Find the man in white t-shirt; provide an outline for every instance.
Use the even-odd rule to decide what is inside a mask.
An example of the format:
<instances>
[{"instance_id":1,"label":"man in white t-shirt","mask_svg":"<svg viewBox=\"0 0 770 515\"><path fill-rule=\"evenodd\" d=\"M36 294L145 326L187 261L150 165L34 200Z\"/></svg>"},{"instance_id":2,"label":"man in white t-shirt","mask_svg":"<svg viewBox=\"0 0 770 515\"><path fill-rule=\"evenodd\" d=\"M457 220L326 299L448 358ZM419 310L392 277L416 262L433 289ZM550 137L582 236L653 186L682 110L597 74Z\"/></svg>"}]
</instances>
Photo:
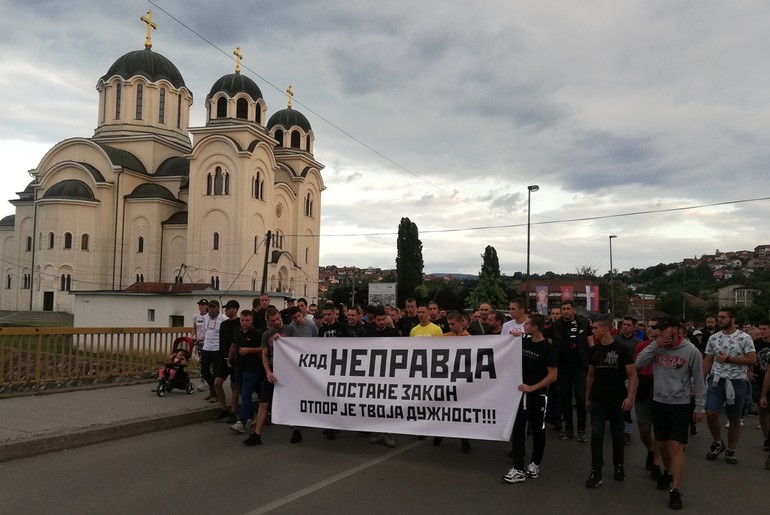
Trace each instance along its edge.
<instances>
[{"instance_id":1,"label":"man in white t-shirt","mask_svg":"<svg viewBox=\"0 0 770 515\"><path fill-rule=\"evenodd\" d=\"M525 300L520 298L515 298L510 301L509 309L512 319L504 324L503 325L501 334L505 335L509 334L515 336L521 336L524 332L524 324L527 317Z\"/></svg>"},{"instance_id":2,"label":"man in white t-shirt","mask_svg":"<svg viewBox=\"0 0 770 515\"><path fill-rule=\"evenodd\" d=\"M201 374L209 388L209 394L204 400L209 400L216 401L216 395L214 387L214 378L212 367L217 361L220 353L219 340L221 323L228 318L220 312L220 303L216 300L210 300L208 304L208 314L204 319L204 339L200 362Z\"/></svg>"},{"instance_id":3,"label":"man in white t-shirt","mask_svg":"<svg viewBox=\"0 0 770 515\"><path fill-rule=\"evenodd\" d=\"M200 360L201 353L205 336L204 325L205 317L207 316L208 306L208 300L204 298L198 301L198 306L199 312L193 316L193 326L192 337L195 343L194 348L197 360ZM204 391L209 388L202 376L198 387L198 391Z\"/></svg>"}]
</instances>

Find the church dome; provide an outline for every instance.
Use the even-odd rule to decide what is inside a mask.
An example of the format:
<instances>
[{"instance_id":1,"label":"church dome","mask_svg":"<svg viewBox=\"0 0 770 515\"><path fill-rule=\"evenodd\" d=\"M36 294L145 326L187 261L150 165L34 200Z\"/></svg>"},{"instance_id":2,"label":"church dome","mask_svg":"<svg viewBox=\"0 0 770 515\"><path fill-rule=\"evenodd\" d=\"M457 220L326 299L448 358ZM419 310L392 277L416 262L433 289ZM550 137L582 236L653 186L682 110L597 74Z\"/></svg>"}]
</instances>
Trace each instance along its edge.
<instances>
[{"instance_id":1,"label":"church dome","mask_svg":"<svg viewBox=\"0 0 770 515\"><path fill-rule=\"evenodd\" d=\"M50 187L43 195L43 199L64 199L87 200L92 201L96 200L92 191L87 184L79 180L69 179L57 183Z\"/></svg>"},{"instance_id":2,"label":"church dome","mask_svg":"<svg viewBox=\"0 0 770 515\"><path fill-rule=\"evenodd\" d=\"M231 98L239 93L243 92L249 95L255 101L263 98L261 90L253 80L239 73L234 73L223 76L214 83L209 93L208 98L214 97L217 93L222 92Z\"/></svg>"},{"instance_id":3,"label":"church dome","mask_svg":"<svg viewBox=\"0 0 770 515\"><path fill-rule=\"evenodd\" d=\"M125 79L129 79L134 76L139 75L145 77L151 82L155 82L164 79L170 82L175 88L186 87L184 80L180 72L172 62L160 54L152 51L151 49L145 49L130 52L117 59L107 72L100 80L107 81L114 76L119 76Z\"/></svg>"},{"instance_id":4,"label":"church dome","mask_svg":"<svg viewBox=\"0 0 770 515\"><path fill-rule=\"evenodd\" d=\"M167 188L159 185L148 183L144 183L137 186L130 194L125 196L125 198L138 199L152 199L157 198L174 201L179 201Z\"/></svg>"},{"instance_id":5,"label":"church dome","mask_svg":"<svg viewBox=\"0 0 770 515\"><path fill-rule=\"evenodd\" d=\"M294 126L298 126L306 132L311 132L311 125L305 116L301 113L291 108L287 108L279 111L272 115L267 124L267 130L269 131L276 126L281 126L288 129Z\"/></svg>"}]
</instances>

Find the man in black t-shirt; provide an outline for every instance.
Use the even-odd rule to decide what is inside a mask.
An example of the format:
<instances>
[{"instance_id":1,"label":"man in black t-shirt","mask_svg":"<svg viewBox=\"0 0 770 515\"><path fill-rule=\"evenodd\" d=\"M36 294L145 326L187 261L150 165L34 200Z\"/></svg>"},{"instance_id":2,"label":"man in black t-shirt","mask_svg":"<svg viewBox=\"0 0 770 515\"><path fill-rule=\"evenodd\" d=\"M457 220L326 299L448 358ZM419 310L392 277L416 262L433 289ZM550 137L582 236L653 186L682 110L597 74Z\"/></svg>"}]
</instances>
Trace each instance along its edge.
<instances>
[{"instance_id":1,"label":"man in black t-shirt","mask_svg":"<svg viewBox=\"0 0 770 515\"><path fill-rule=\"evenodd\" d=\"M633 404L637 386L636 366L630 351L622 344L614 340L611 334L612 322L605 317L593 322L592 327L595 345L590 349L588 372L586 386L586 410L590 412L592 429L591 440L591 450L592 460L590 477L586 482L587 487L596 488L602 484L603 450L604 433L607 419L609 420L612 439L614 476L614 480L625 480L624 466L623 413L630 410ZM624 384L628 378L628 389Z\"/></svg>"},{"instance_id":2,"label":"man in black t-shirt","mask_svg":"<svg viewBox=\"0 0 770 515\"><path fill-rule=\"evenodd\" d=\"M522 382L517 389L523 393L512 432L512 444L513 466L503 478L504 482L513 483L523 482L527 478L538 478L545 445L544 420L548 388L557 378L557 357L553 347L543 336L545 320L541 314L530 314L524 324L524 333L530 337L522 340ZM532 430L533 444L530 463L525 472L524 461L527 422Z\"/></svg>"},{"instance_id":3,"label":"man in black t-shirt","mask_svg":"<svg viewBox=\"0 0 770 515\"><path fill-rule=\"evenodd\" d=\"M226 422L233 424L237 421L236 413L238 412L239 390L236 382L232 376L232 368L228 361L229 352L234 333L240 324L238 315L239 303L235 300L230 300L223 307L227 319L220 324L219 347L219 353L213 365L214 381L214 386L220 410L217 420L228 417L225 395L223 385L225 380L230 376L231 400L231 408L232 412Z\"/></svg>"},{"instance_id":4,"label":"man in black t-shirt","mask_svg":"<svg viewBox=\"0 0 770 515\"><path fill-rule=\"evenodd\" d=\"M372 337L398 337L399 333L398 330L387 325L387 316L383 307L379 306L375 308L374 315L374 321L372 325L368 330L367 336Z\"/></svg>"},{"instance_id":5,"label":"man in black t-shirt","mask_svg":"<svg viewBox=\"0 0 770 515\"><path fill-rule=\"evenodd\" d=\"M770 450L770 440L768 437L768 430L770 426L770 415L767 408L760 405L760 401L763 382L770 360L770 320L763 320L758 325L760 337L754 341L754 343L757 359L752 371L748 374L750 381L752 392L752 397L758 408L759 420L763 434L764 442L763 446L765 451Z\"/></svg>"},{"instance_id":6,"label":"man in black t-shirt","mask_svg":"<svg viewBox=\"0 0 770 515\"><path fill-rule=\"evenodd\" d=\"M416 326L420 323L417 314L417 303L415 299L410 297L405 300L405 310L403 311L401 316L395 324L399 332L402 337L409 337L412 328Z\"/></svg>"},{"instance_id":7,"label":"man in black t-shirt","mask_svg":"<svg viewBox=\"0 0 770 515\"><path fill-rule=\"evenodd\" d=\"M237 383L241 397L241 401L238 420L230 428L239 433L244 433L249 421L254 417L254 409L252 401L252 396L259 378L263 375L261 343L261 333L253 324L253 311L248 309L242 311L238 320L239 326L234 330L227 360L233 367L233 382Z\"/></svg>"}]
</instances>

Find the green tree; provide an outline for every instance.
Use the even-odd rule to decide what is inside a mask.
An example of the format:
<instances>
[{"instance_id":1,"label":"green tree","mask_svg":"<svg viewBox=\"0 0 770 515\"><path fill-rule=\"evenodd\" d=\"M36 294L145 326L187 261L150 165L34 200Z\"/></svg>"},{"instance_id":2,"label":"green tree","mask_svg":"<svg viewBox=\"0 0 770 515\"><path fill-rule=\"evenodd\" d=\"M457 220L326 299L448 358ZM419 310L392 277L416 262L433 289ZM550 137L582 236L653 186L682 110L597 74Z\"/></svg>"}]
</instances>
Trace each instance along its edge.
<instances>
[{"instance_id":1,"label":"green tree","mask_svg":"<svg viewBox=\"0 0 770 515\"><path fill-rule=\"evenodd\" d=\"M482 256L482 263L478 285L471 292L466 301L471 307L475 307L483 302L487 302L495 309L505 309L508 301L504 290L502 284L498 257L495 248L491 246L487 246Z\"/></svg>"},{"instance_id":2,"label":"green tree","mask_svg":"<svg viewBox=\"0 0 770 515\"><path fill-rule=\"evenodd\" d=\"M405 298L416 295L415 289L423 283L423 271L424 263L422 253L422 244L420 240L417 225L405 216L400 222L398 231L396 267L399 305L403 307Z\"/></svg>"}]
</instances>

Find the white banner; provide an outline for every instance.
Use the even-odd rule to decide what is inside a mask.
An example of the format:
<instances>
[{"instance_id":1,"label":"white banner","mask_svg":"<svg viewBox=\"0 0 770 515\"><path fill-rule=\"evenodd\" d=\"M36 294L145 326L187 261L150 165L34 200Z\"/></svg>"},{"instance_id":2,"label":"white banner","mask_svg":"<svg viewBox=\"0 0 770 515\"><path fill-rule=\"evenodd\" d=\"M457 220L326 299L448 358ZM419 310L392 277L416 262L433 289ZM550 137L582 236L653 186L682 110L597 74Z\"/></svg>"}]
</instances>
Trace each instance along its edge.
<instances>
[{"instance_id":1,"label":"white banner","mask_svg":"<svg viewBox=\"0 0 770 515\"><path fill-rule=\"evenodd\" d=\"M280 424L348 430L507 441L509 437L521 397L517 387L521 382L521 342L520 337L499 336L408 338L280 338L274 345L274 371L277 381L273 397L272 420Z\"/></svg>"}]
</instances>

